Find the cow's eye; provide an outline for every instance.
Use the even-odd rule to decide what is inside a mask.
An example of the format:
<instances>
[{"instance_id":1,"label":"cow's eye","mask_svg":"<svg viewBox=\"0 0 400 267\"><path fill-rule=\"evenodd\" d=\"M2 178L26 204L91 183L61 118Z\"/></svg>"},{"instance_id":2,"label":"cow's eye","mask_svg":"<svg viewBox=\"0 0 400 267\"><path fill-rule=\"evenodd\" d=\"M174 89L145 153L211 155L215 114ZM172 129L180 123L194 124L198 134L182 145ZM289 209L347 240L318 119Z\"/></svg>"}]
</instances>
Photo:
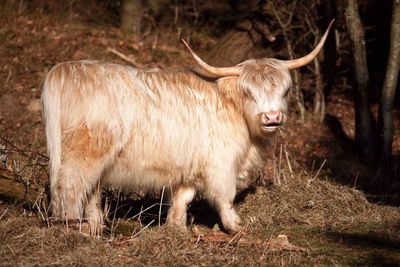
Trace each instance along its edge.
<instances>
[{"instance_id":1,"label":"cow's eye","mask_svg":"<svg viewBox=\"0 0 400 267\"><path fill-rule=\"evenodd\" d=\"M249 98L250 99L256 103L257 103L257 99L251 90L245 90L245 97Z\"/></svg>"},{"instance_id":2,"label":"cow's eye","mask_svg":"<svg viewBox=\"0 0 400 267\"><path fill-rule=\"evenodd\" d=\"M288 87L286 90L285 88L284 97L287 97L290 91Z\"/></svg>"}]
</instances>

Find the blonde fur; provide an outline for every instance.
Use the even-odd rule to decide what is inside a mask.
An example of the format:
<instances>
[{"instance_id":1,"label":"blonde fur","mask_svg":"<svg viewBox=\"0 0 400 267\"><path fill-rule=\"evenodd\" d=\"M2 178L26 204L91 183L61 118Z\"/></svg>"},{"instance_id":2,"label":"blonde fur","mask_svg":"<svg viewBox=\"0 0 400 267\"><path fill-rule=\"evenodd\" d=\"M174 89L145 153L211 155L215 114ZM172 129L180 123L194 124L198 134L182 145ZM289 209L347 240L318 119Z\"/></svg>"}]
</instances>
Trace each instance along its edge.
<instances>
[{"instance_id":1,"label":"blonde fur","mask_svg":"<svg viewBox=\"0 0 400 267\"><path fill-rule=\"evenodd\" d=\"M48 74L44 83L42 97L50 164L51 202L53 215L65 219L81 219L86 217L93 226L93 232L97 232L103 220L99 202L99 189L106 186L122 188L127 190L136 189L149 190L160 189L164 186L173 189L172 203L167 222L184 225L186 221L186 208L198 190L202 192L219 213L224 227L230 231L238 231L240 220L233 208L233 202L236 193L237 179L246 179L250 169L259 165L270 136L260 131L258 124L259 113L274 110L287 111L285 93L290 85L289 71L277 61L253 61L246 62L240 77L227 77L214 83L206 81L189 72L145 71L115 64L92 61L67 62L55 66Z\"/></svg>"}]
</instances>

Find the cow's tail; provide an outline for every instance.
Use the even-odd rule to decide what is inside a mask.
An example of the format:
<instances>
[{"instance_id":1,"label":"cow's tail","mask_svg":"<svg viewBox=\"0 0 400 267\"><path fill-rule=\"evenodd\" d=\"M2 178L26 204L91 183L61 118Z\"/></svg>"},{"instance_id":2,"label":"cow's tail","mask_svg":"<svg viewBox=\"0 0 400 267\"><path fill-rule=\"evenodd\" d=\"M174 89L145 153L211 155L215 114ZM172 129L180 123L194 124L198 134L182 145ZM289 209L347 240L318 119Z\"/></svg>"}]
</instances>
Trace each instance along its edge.
<instances>
[{"instance_id":1,"label":"cow's tail","mask_svg":"<svg viewBox=\"0 0 400 267\"><path fill-rule=\"evenodd\" d=\"M49 165L51 186L54 186L61 166L61 97L63 77L60 76L60 66L56 66L48 73L43 84L42 93L43 116L45 123L45 128L48 154L50 158Z\"/></svg>"}]
</instances>

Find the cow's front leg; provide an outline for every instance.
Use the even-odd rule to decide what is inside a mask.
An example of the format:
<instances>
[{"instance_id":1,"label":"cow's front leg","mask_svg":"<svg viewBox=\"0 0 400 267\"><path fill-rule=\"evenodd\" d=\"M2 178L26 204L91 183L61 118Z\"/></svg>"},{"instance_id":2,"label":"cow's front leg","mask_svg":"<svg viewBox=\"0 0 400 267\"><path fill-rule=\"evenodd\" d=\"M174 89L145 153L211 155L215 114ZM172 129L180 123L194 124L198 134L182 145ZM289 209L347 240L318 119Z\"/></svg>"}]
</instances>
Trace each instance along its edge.
<instances>
[{"instance_id":1,"label":"cow's front leg","mask_svg":"<svg viewBox=\"0 0 400 267\"><path fill-rule=\"evenodd\" d=\"M186 227L187 217L187 208L190 203L193 199L196 193L194 186L183 185L176 188L172 194L172 205L170 208L167 219L167 223L177 225L182 227Z\"/></svg>"},{"instance_id":2,"label":"cow's front leg","mask_svg":"<svg viewBox=\"0 0 400 267\"><path fill-rule=\"evenodd\" d=\"M241 220L235 211L233 207L233 203L235 198L236 192L236 173L233 171L216 171L214 170L211 174L207 183L206 193L208 201L213 205L219 214L220 218L225 229L230 232L237 232L242 229L240 225Z\"/></svg>"},{"instance_id":3,"label":"cow's front leg","mask_svg":"<svg viewBox=\"0 0 400 267\"><path fill-rule=\"evenodd\" d=\"M215 205L216 208L221 218L222 223L225 229L229 232L237 232L241 230L242 228L240 225L241 221L240 217L237 214L233 207L233 201L220 200L216 200Z\"/></svg>"}]
</instances>

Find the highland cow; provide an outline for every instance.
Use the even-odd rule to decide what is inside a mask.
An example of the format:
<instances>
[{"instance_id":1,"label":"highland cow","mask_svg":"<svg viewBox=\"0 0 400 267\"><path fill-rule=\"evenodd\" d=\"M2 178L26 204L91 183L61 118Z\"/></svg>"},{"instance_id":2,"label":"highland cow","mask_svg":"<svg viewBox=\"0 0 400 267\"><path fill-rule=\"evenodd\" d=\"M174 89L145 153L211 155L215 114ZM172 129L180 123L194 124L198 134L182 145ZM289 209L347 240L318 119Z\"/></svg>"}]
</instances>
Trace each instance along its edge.
<instances>
[{"instance_id":1,"label":"highland cow","mask_svg":"<svg viewBox=\"0 0 400 267\"><path fill-rule=\"evenodd\" d=\"M126 190L156 190L165 187L171 189L171 205L166 222L186 227L186 208L197 192L201 192L219 214L224 228L228 231L240 231L240 219L233 207L238 180L246 177L251 169L261 165L266 156L267 146L277 128L285 122L287 110L287 94L291 85L290 69L298 68L312 61L324 45L329 29L311 53L301 58L292 60L265 59L245 61L233 67L219 68L208 65L187 46L201 68L219 78L212 83L189 71L140 70L132 67L94 61L65 62L54 67L45 78L42 95L48 150L50 157L50 178L51 208L53 216L63 219L88 219L93 234L101 229L103 216L100 204L100 189L109 186Z\"/></svg>"}]
</instances>

